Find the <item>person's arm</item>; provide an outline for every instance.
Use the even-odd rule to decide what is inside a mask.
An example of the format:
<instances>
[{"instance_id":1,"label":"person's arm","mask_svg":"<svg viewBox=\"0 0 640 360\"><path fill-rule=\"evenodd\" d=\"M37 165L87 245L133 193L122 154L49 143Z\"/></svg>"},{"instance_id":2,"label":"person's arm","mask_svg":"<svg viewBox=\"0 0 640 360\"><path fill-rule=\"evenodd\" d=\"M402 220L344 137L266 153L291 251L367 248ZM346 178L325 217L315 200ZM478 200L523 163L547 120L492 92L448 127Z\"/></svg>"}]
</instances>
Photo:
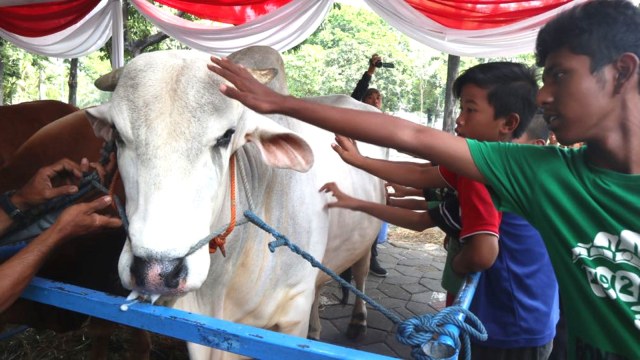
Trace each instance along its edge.
<instances>
[{"instance_id":1,"label":"person's arm","mask_svg":"<svg viewBox=\"0 0 640 360\"><path fill-rule=\"evenodd\" d=\"M459 252L454 258L452 262L452 267L455 272L459 274L466 274L472 272L477 272L485 270L491 267L495 261L497 257L499 249L498 244L498 238L495 234L481 233L465 238L466 242Z\"/></svg>"},{"instance_id":2,"label":"person's arm","mask_svg":"<svg viewBox=\"0 0 640 360\"><path fill-rule=\"evenodd\" d=\"M46 260L49 253L67 239L77 236L91 233L99 229L120 227L122 223L119 219L97 214L96 211L101 210L111 204L112 200L108 195L88 203L77 204L66 209L52 226L37 237L24 248L0 265L0 313L8 307L17 299Z\"/></svg>"},{"instance_id":3,"label":"person's arm","mask_svg":"<svg viewBox=\"0 0 640 360\"><path fill-rule=\"evenodd\" d=\"M51 165L41 168L24 186L9 197L9 201L18 209L23 212L34 206L42 204L49 200L59 196L72 194L78 192L78 187L75 185L82 176L82 172L89 168L88 160L83 159L80 165L68 159L63 159ZM4 211L0 211L0 235L4 234L14 222Z\"/></svg>"},{"instance_id":4,"label":"person's arm","mask_svg":"<svg viewBox=\"0 0 640 360\"><path fill-rule=\"evenodd\" d=\"M415 199L395 198L391 197L387 199L387 205L411 210L421 210L425 211L429 209L428 202L424 198L420 199Z\"/></svg>"},{"instance_id":5,"label":"person's arm","mask_svg":"<svg viewBox=\"0 0 640 360\"><path fill-rule=\"evenodd\" d=\"M363 75L359 82L358 82L351 95L351 97L359 101L363 100L364 95L369 87L370 81L372 77L376 70L375 64L377 61L381 61L381 57L376 54L374 54L371 58L369 62L369 66L367 70Z\"/></svg>"},{"instance_id":6,"label":"person's arm","mask_svg":"<svg viewBox=\"0 0 640 360\"><path fill-rule=\"evenodd\" d=\"M335 152L347 163L365 171L388 182L394 183L415 188L426 188L447 186L447 184L441 176L437 168L428 163L399 162L387 160L371 158L361 155L353 140L344 136L336 135L335 140L337 142L331 145Z\"/></svg>"},{"instance_id":7,"label":"person's arm","mask_svg":"<svg viewBox=\"0 0 640 360\"><path fill-rule=\"evenodd\" d=\"M441 167L442 176L455 187L458 192L459 211L461 226L459 238L465 244L452 261L453 270L460 274L485 270L493 265L498 254L499 250L498 236L502 215L494 206L488 190L483 184L455 174L445 167ZM453 200L445 200L444 202L454 204Z\"/></svg>"},{"instance_id":8,"label":"person's arm","mask_svg":"<svg viewBox=\"0 0 640 360\"><path fill-rule=\"evenodd\" d=\"M248 70L241 66L233 63L229 59L212 57L208 68L230 82L234 87L224 84L220 84L220 91L225 95L260 113L278 113L291 116L305 122L354 139L416 155L445 166L457 173L482 182L484 178L478 170L472 158L465 139L396 117L381 113L342 108L316 103L277 93L254 79Z\"/></svg>"},{"instance_id":9,"label":"person's arm","mask_svg":"<svg viewBox=\"0 0 640 360\"><path fill-rule=\"evenodd\" d=\"M423 190L418 188L411 187L405 186L399 184L391 183L386 183L385 186L387 187L391 187L393 191L392 193L389 193L389 196L394 198L417 197L423 197Z\"/></svg>"},{"instance_id":10,"label":"person's arm","mask_svg":"<svg viewBox=\"0 0 640 360\"><path fill-rule=\"evenodd\" d=\"M406 209L394 207L377 203L354 198L345 194L339 189L335 183L331 182L322 186L320 192L331 193L337 200L327 204L327 208L343 208L366 213L379 219L397 226L417 231L422 231L428 228L435 226L429 214L425 212L418 212Z\"/></svg>"}]
</instances>

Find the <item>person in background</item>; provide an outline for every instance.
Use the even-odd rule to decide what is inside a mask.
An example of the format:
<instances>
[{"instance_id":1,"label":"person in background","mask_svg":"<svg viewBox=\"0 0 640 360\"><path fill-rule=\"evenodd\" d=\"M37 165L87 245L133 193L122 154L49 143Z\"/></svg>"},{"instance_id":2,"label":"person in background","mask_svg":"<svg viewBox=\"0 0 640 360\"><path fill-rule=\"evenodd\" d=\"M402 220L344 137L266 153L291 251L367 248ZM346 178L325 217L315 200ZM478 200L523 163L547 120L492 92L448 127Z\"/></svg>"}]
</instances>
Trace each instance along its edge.
<instances>
[{"instance_id":1,"label":"person in background","mask_svg":"<svg viewBox=\"0 0 640 360\"><path fill-rule=\"evenodd\" d=\"M381 111L382 106L382 96L379 90L369 87L372 77L376 71L376 64L382 61L382 59L378 54L374 54L370 59L368 68L361 78L358 82L351 95L352 98L375 107ZM371 248L370 273L376 276L382 277L386 277L388 271L380 265L377 259L378 253L377 244L386 241L388 230L388 222L383 222L377 237L374 240Z\"/></svg>"},{"instance_id":2,"label":"person in background","mask_svg":"<svg viewBox=\"0 0 640 360\"><path fill-rule=\"evenodd\" d=\"M97 213L111 204L113 199L109 196L103 196L90 202L76 204L64 210L53 224L43 232L35 237L31 242L7 260L0 264L0 312L6 310L20 295L45 262L49 254L56 248L71 238L109 228L119 228L122 224L120 219ZM0 197L0 237L8 231L18 222L23 220L26 211L59 196L73 194L79 191L77 185L82 173L89 170L89 162L84 158L79 165L71 160L63 159L52 165L41 168L21 189L4 193Z\"/></svg>"}]
</instances>

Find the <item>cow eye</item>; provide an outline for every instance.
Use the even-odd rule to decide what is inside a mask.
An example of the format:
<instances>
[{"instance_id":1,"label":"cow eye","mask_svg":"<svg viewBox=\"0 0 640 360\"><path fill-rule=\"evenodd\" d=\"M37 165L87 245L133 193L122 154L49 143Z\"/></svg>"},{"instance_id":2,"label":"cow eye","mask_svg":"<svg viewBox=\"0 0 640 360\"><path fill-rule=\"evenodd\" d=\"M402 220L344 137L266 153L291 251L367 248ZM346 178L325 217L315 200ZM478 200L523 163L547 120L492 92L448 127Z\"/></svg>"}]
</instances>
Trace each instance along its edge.
<instances>
[{"instance_id":1,"label":"cow eye","mask_svg":"<svg viewBox=\"0 0 640 360\"><path fill-rule=\"evenodd\" d=\"M124 141L119 133L115 127L113 127L113 132L112 134L113 138L116 143L116 145L120 147L125 145Z\"/></svg>"},{"instance_id":2,"label":"cow eye","mask_svg":"<svg viewBox=\"0 0 640 360\"><path fill-rule=\"evenodd\" d=\"M223 147L228 146L234 133L235 133L235 129L228 129L222 136L217 139L215 146Z\"/></svg>"}]
</instances>

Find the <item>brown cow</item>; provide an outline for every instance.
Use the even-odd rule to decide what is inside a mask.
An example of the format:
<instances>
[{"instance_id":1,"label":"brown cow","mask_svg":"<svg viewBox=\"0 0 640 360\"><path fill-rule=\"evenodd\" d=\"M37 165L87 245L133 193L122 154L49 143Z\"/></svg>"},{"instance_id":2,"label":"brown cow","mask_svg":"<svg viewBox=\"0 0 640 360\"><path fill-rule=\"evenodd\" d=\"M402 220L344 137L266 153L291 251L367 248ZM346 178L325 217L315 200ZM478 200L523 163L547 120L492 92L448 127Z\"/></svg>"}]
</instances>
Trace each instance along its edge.
<instances>
[{"instance_id":1,"label":"brown cow","mask_svg":"<svg viewBox=\"0 0 640 360\"><path fill-rule=\"evenodd\" d=\"M63 102L52 100L39 100L12 105L0 106L0 127L2 130L0 133L0 168L4 166L13 155L16 150L32 135L41 128L55 120L79 110L74 106Z\"/></svg>"},{"instance_id":2,"label":"brown cow","mask_svg":"<svg viewBox=\"0 0 640 360\"><path fill-rule=\"evenodd\" d=\"M0 192L20 187L41 167L52 163L64 157L78 161L85 156L91 161L98 161L103 142L96 138L83 111L77 111L45 126L34 134L18 149L10 160L0 171ZM117 272L117 263L125 238L124 231L112 231L97 235L93 235L89 238L77 238L66 243L54 252L38 275L43 277L114 294L124 295L129 294L121 287ZM87 320L88 316L21 299L0 315L0 323L26 324L32 327L51 329L57 332L64 332L77 329ZM108 337L114 324L94 319L90 322L89 332L97 336L93 338L92 358L105 358ZM136 338L131 355L131 359L143 359L149 356L150 344L148 334L142 331L138 331L134 334ZM116 191L122 199L123 192L120 185Z\"/></svg>"}]
</instances>

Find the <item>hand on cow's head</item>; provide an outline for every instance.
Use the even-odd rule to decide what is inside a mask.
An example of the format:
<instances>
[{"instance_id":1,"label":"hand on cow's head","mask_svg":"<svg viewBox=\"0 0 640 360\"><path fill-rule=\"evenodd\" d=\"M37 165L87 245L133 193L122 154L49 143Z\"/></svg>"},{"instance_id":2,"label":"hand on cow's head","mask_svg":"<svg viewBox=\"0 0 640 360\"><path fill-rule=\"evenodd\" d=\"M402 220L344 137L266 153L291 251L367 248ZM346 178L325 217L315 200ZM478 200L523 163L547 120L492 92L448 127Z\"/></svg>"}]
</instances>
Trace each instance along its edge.
<instances>
[{"instance_id":1,"label":"hand on cow's head","mask_svg":"<svg viewBox=\"0 0 640 360\"><path fill-rule=\"evenodd\" d=\"M241 65L236 64L225 58L210 57L213 64L206 65L210 70L230 82L235 87L231 87L226 84L220 84L220 90L224 95L239 101L246 106L260 113L277 113L276 106L282 103L286 96L276 92L263 84L274 78L277 74L277 69L257 70L249 70Z\"/></svg>"}]
</instances>

